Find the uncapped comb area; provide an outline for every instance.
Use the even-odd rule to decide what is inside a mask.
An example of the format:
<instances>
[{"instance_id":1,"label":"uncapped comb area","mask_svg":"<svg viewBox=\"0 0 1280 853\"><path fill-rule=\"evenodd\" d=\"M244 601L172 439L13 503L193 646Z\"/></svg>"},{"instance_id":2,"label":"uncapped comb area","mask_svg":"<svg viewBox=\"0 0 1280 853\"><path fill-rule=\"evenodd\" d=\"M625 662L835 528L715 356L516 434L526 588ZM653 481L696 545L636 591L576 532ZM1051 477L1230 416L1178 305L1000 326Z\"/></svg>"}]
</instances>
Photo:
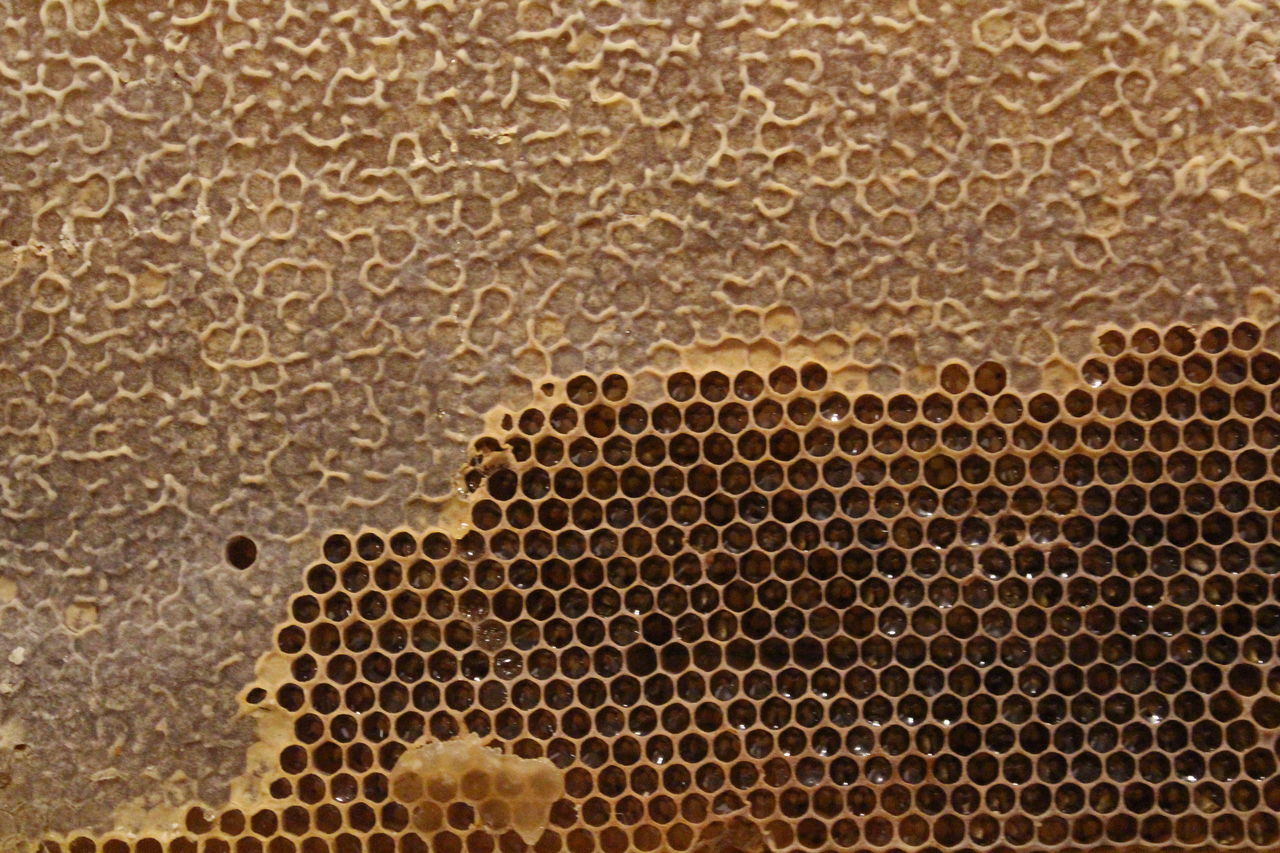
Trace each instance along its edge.
<instances>
[{"instance_id":1,"label":"uncapped comb area","mask_svg":"<svg viewBox=\"0 0 1280 853\"><path fill-rule=\"evenodd\" d=\"M457 531L332 533L275 635L280 676L249 691L248 702L284 715L286 735L257 810L192 811L185 826L163 837L49 842L46 851L272 853L554 850L592 851L1255 850L1280 845L1277 733L1280 728L1280 556L1275 519L1280 503L1280 361L1252 322L1228 327L1108 330L1067 393L1011 394L1001 365L942 364L934 388L918 395L845 394L818 361L754 371L672 372L659 399L639 400L626 375L575 376L526 409L495 412L464 479L472 498L466 521Z\"/></svg>"}]
</instances>

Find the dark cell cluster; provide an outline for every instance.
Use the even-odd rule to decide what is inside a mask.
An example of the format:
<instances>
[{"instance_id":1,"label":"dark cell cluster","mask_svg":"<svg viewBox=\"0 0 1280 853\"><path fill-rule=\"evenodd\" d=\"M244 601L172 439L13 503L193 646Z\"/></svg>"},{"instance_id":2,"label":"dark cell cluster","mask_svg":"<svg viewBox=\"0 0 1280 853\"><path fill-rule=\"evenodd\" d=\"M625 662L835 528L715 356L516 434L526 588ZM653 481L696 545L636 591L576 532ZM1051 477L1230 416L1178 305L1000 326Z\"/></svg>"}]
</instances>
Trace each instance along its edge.
<instances>
[{"instance_id":1,"label":"dark cell cluster","mask_svg":"<svg viewBox=\"0 0 1280 853\"><path fill-rule=\"evenodd\" d=\"M663 400L638 402L623 375L576 376L475 443L470 521L464 532L331 534L276 637L291 677L258 696L290 714L295 741L282 750L271 790L280 807L199 820L166 849L215 853L316 853L320 851L693 850L709 824L746 819L772 850L1056 849L1110 846L1249 848L1280 842L1276 732L1280 725L1277 509L1280 505L1280 361L1248 323L1229 328L1108 331L1069 394L1012 394L1000 365L943 364L931 393L888 395L842 393L816 361L758 372L671 373ZM481 824L467 802L444 802L421 822L388 790L391 770L409 745L473 733L523 758L548 758L563 774L564 790L536 844ZM77 840L69 853L160 851L162 846Z\"/></svg>"}]
</instances>

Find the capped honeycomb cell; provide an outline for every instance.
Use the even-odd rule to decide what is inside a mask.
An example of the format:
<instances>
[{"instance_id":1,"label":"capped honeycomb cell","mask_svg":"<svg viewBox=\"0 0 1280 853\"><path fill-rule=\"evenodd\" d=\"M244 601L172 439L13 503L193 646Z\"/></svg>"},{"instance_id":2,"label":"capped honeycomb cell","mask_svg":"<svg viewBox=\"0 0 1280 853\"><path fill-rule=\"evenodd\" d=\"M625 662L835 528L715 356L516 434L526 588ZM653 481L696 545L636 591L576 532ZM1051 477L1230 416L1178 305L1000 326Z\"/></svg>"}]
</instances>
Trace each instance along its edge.
<instances>
[{"instance_id":1,"label":"capped honeycomb cell","mask_svg":"<svg viewBox=\"0 0 1280 853\"><path fill-rule=\"evenodd\" d=\"M495 834L512 828L528 844L535 842L548 822L550 807L564 795L564 777L549 759L507 756L485 747L478 736L473 733L443 742L432 742L412 746L400 756L389 779L392 798L409 809L413 826L426 832L442 826L445 812L453 803L462 803L470 809L478 825Z\"/></svg>"}]
</instances>

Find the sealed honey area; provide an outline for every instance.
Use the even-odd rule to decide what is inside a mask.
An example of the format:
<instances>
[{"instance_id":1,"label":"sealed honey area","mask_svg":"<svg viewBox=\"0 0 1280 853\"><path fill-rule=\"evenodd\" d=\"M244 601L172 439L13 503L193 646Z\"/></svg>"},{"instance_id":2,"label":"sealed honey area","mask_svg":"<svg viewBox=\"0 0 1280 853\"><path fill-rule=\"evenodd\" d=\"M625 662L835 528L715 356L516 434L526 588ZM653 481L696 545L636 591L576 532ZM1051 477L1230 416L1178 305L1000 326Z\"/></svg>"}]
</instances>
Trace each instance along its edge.
<instances>
[{"instance_id":1,"label":"sealed honey area","mask_svg":"<svg viewBox=\"0 0 1280 853\"><path fill-rule=\"evenodd\" d=\"M841 391L817 361L768 370L669 374L663 399L640 401L624 375L576 376L534 407L495 416L494 431L476 441L468 525L463 534L370 531L328 536L276 636L282 677L250 691L248 701L286 715L290 733L265 784L273 802L218 813L193 808L184 826L162 838L50 841L45 849L72 853L567 850L1252 849L1280 843L1276 732L1280 725L1275 509L1280 505L1280 360L1252 323L1227 328L1109 331L1068 394L1010 394L999 365L944 364L930 393L885 395Z\"/></svg>"}]
</instances>

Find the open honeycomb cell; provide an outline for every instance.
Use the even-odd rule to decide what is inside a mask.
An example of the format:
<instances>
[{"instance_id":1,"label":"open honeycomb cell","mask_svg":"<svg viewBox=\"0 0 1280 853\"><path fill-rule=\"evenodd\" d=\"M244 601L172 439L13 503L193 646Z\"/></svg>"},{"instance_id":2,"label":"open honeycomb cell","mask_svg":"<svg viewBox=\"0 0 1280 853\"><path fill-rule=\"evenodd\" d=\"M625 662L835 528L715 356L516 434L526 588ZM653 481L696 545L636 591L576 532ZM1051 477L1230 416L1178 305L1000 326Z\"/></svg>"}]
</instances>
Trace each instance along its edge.
<instances>
[{"instance_id":1,"label":"open honeycomb cell","mask_svg":"<svg viewBox=\"0 0 1280 853\"><path fill-rule=\"evenodd\" d=\"M1247 321L1231 327L1107 330L1067 393L1012 393L1000 364L943 364L933 388L921 394L848 394L833 386L828 368L815 360L766 370L671 372L655 400L638 400L625 375L575 376L526 409L496 412L464 475L470 512L458 530L335 532L322 542L276 634L277 676L247 694L287 723L255 810L191 811L184 827L164 839L47 842L50 853L543 850L672 851L1262 849L1279 845L1280 592L1280 358Z\"/></svg>"}]
</instances>

